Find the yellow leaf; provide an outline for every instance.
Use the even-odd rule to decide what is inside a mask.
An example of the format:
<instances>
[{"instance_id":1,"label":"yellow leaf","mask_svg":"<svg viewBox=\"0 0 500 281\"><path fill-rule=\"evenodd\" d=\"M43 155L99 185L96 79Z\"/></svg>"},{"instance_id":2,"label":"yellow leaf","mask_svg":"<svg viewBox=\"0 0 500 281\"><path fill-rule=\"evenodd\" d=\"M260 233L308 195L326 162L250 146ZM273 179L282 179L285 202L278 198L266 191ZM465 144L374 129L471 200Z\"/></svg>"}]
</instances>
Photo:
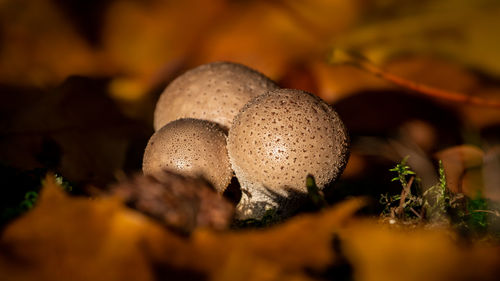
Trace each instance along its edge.
<instances>
[{"instance_id":1,"label":"yellow leaf","mask_svg":"<svg viewBox=\"0 0 500 281\"><path fill-rule=\"evenodd\" d=\"M137 213L126 209L115 199L106 199L72 198L65 195L60 187L55 183L54 178L49 176L35 208L7 227L1 237L2 252L0 252L0 280L143 280L154 280L150 259L145 246L168 238L171 246L182 244L180 238L169 239L163 229ZM163 249L168 252L169 247Z\"/></svg>"},{"instance_id":2,"label":"yellow leaf","mask_svg":"<svg viewBox=\"0 0 500 281\"><path fill-rule=\"evenodd\" d=\"M500 262L498 249L492 248L486 248L476 244L472 247L460 247L452 233L443 229L407 228L398 229L385 226L372 221L359 221L348 226L342 231L340 236L347 259L352 263L354 272L354 279L362 281L403 280L413 281L454 280L493 280L497 278L496 264Z\"/></svg>"}]
</instances>

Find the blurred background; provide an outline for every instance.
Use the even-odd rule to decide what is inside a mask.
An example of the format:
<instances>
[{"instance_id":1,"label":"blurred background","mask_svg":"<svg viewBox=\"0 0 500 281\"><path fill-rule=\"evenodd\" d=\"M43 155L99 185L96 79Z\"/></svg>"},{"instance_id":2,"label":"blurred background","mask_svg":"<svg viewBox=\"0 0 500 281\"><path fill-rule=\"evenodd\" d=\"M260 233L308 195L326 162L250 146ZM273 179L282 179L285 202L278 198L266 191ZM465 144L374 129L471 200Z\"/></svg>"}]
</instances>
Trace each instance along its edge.
<instances>
[{"instance_id":1,"label":"blurred background","mask_svg":"<svg viewBox=\"0 0 500 281\"><path fill-rule=\"evenodd\" d=\"M427 186L437 183L436 160L442 158L447 174L449 188L473 196L479 191L492 200L500 200L500 133L500 109L430 98L391 83L355 66L331 63L331 55L334 50L345 50L362 55L381 68L407 80L445 90L489 100L500 100L500 2L495 0L308 0L186 0L182 1L152 0L0 0L0 180L2 206L17 204L27 190L38 184L40 175L49 170L56 171L78 188L91 184L102 188L127 174L140 171L143 151L152 132L152 119L155 102L168 82L188 69L204 63L223 60L245 64L269 76L283 87L303 89L318 95L336 108L348 127L352 140L352 154L347 168L337 188L326 194L332 202L346 194L370 194L376 197L382 192L400 190L398 183L391 183L388 169L405 157Z\"/></svg>"}]
</instances>

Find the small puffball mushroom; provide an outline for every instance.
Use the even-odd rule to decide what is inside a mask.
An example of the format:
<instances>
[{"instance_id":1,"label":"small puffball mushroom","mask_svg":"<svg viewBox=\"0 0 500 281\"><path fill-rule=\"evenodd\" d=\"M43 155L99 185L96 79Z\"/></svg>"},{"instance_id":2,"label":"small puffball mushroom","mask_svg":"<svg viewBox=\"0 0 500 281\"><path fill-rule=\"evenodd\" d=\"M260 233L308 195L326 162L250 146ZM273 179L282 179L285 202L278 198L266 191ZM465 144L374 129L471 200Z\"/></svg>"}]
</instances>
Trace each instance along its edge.
<instances>
[{"instance_id":1,"label":"small puffball mushroom","mask_svg":"<svg viewBox=\"0 0 500 281\"><path fill-rule=\"evenodd\" d=\"M202 120L186 118L177 120L169 123L153 134L148 143L144 154L142 167L144 174L153 176L160 179L165 170L171 171L185 176L196 177L202 177L212 184L218 192L222 193L229 184L233 173L230 165L226 148L226 136L222 128L213 122Z\"/></svg>"},{"instance_id":2,"label":"small puffball mushroom","mask_svg":"<svg viewBox=\"0 0 500 281\"><path fill-rule=\"evenodd\" d=\"M235 116L244 105L253 97L278 88L274 82L262 74L243 65L229 62L215 62L200 66L188 71L175 79L169 84L160 97L157 103L154 114L154 129L158 130L167 123L180 118L193 118L207 120L218 123L225 129L229 129Z\"/></svg>"},{"instance_id":3,"label":"small puffball mushroom","mask_svg":"<svg viewBox=\"0 0 500 281\"><path fill-rule=\"evenodd\" d=\"M345 167L349 153L347 132L337 113L329 105L319 98L301 90L281 89L266 93L251 100L236 117L228 135L228 151L232 167L241 185L242 197L236 209L238 219L261 218L268 209L275 209L285 216L292 212L307 195L306 178L308 174L313 175L320 190L337 178Z\"/></svg>"}]
</instances>

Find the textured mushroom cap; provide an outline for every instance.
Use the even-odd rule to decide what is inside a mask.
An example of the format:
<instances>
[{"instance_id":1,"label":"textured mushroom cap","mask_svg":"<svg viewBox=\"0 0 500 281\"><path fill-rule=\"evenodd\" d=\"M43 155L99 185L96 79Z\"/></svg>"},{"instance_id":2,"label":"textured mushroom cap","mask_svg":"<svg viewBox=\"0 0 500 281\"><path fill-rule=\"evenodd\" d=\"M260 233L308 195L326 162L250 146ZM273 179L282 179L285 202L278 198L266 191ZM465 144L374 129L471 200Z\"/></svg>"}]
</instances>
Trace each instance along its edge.
<instances>
[{"instance_id":1,"label":"textured mushroom cap","mask_svg":"<svg viewBox=\"0 0 500 281\"><path fill-rule=\"evenodd\" d=\"M208 64L202 65L186 72L170 83L159 98L154 114L154 126L155 130L174 120L182 118L196 118L215 122L227 129L231 126L232 121L242 107L253 97L278 88L274 82L262 74L258 72L240 64L225 62L215 62Z\"/></svg>"},{"instance_id":2,"label":"textured mushroom cap","mask_svg":"<svg viewBox=\"0 0 500 281\"><path fill-rule=\"evenodd\" d=\"M348 157L348 136L345 128L337 113L327 104L316 96L300 90L280 89L265 94L252 99L241 111L235 119L228 136L228 151L232 167L243 189L253 193L252 189L260 189L255 197L261 196L271 198L278 196L286 198L298 194L307 194L305 181L308 174L312 174L315 178L317 184L320 189L336 179L342 172ZM265 198L255 198L252 200L265 200Z\"/></svg>"},{"instance_id":3,"label":"textured mushroom cap","mask_svg":"<svg viewBox=\"0 0 500 281\"><path fill-rule=\"evenodd\" d=\"M230 165L226 148L226 136L221 127L212 122L202 120L186 118L177 120L169 123L153 134L146 147L143 159L143 170L144 174L154 176L160 179L163 171L167 170L175 172L185 176L196 177L203 177L215 187L217 191L223 192L230 182L232 177L232 171Z\"/></svg>"}]
</instances>

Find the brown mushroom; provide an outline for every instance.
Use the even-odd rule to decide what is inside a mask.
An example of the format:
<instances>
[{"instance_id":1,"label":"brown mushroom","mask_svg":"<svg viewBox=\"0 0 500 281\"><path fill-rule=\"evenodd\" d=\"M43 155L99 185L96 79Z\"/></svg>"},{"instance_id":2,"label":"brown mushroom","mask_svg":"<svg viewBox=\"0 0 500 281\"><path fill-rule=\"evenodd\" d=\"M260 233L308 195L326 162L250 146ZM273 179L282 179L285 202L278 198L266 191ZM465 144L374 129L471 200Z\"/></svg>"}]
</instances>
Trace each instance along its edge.
<instances>
[{"instance_id":1,"label":"brown mushroom","mask_svg":"<svg viewBox=\"0 0 500 281\"><path fill-rule=\"evenodd\" d=\"M144 174L153 176L161 180L163 171L167 170L175 172L185 176L196 177L202 177L212 184L218 192L222 193L229 184L233 174L230 166L226 148L226 136L221 127L212 122L196 119L186 118L174 121L169 123L153 134L149 141L144 153L143 164L143 170Z\"/></svg>"},{"instance_id":2,"label":"brown mushroom","mask_svg":"<svg viewBox=\"0 0 500 281\"><path fill-rule=\"evenodd\" d=\"M184 73L169 84L158 100L154 114L154 129L158 130L167 123L180 118L193 118L207 120L218 123L225 129L230 128L233 119L242 107L253 97L278 88L274 82L262 74L243 65L229 62L214 62L197 67Z\"/></svg>"},{"instance_id":3,"label":"brown mushroom","mask_svg":"<svg viewBox=\"0 0 500 281\"><path fill-rule=\"evenodd\" d=\"M237 207L237 214L240 219L251 218L261 218L268 209L276 209L284 215L290 213L307 194L305 181L308 174L314 175L318 188L322 189L339 177L345 166L348 158L348 136L345 128L337 113L327 104L319 98L303 91L288 89L280 89L254 98L242 109L235 119L228 136L228 151L232 167L241 185L242 197Z\"/></svg>"}]
</instances>

